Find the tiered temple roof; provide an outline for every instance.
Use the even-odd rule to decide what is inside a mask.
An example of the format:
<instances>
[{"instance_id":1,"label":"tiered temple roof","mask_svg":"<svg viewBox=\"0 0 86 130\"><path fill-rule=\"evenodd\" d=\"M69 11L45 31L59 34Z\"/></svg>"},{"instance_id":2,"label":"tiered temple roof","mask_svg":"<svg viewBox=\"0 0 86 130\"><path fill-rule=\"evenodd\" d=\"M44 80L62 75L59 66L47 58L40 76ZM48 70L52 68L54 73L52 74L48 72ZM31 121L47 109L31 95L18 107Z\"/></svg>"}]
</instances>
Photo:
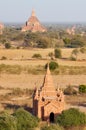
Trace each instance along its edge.
<instances>
[{"instance_id":1,"label":"tiered temple roof","mask_svg":"<svg viewBox=\"0 0 86 130\"><path fill-rule=\"evenodd\" d=\"M36 16L35 11L33 9L32 12L31 16L26 23L22 28L22 32L28 31L35 32L46 32L48 30L42 25L41 24L37 17Z\"/></svg>"},{"instance_id":2,"label":"tiered temple roof","mask_svg":"<svg viewBox=\"0 0 86 130\"><path fill-rule=\"evenodd\" d=\"M51 116L53 112L53 119L54 121L54 116L56 116L61 113L64 109L64 95L61 89L58 88L57 90L55 89L52 78L49 67L49 63L47 67L47 72L46 72L42 86L41 85L40 89L36 89L34 92L33 99L33 114L37 116L43 120L51 120Z\"/></svg>"}]
</instances>

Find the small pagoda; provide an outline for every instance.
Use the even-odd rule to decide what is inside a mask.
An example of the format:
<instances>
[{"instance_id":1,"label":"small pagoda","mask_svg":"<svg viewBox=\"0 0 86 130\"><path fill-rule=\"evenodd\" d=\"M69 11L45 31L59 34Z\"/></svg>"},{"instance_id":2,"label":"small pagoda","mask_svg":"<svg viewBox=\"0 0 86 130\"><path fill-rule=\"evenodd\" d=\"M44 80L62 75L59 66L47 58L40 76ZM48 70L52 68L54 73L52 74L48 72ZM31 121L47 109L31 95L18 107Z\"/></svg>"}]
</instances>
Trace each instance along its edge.
<instances>
[{"instance_id":1,"label":"small pagoda","mask_svg":"<svg viewBox=\"0 0 86 130\"><path fill-rule=\"evenodd\" d=\"M41 87L40 88L39 90L37 87L34 91L33 100L33 114L43 120L46 121L54 122L55 117L61 113L64 109L64 95L61 89L58 88L57 90L55 89L52 79L52 77L50 72L49 65L48 65L46 74L45 75L43 83Z\"/></svg>"},{"instance_id":2,"label":"small pagoda","mask_svg":"<svg viewBox=\"0 0 86 130\"><path fill-rule=\"evenodd\" d=\"M46 32L48 30L42 25L41 24L37 17L36 16L35 11L33 9L32 12L31 16L28 20L27 22L26 20L26 24L22 27L22 32L28 31L33 32Z\"/></svg>"}]
</instances>

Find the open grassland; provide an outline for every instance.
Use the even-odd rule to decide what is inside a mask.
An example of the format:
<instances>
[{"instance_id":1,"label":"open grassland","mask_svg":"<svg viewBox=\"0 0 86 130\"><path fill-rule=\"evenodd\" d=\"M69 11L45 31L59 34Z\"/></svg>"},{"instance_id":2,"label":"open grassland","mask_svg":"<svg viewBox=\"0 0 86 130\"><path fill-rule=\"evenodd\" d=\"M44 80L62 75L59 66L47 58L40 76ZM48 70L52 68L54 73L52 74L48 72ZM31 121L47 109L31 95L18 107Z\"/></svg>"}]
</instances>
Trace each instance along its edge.
<instances>
[{"instance_id":1,"label":"open grassland","mask_svg":"<svg viewBox=\"0 0 86 130\"><path fill-rule=\"evenodd\" d=\"M54 49L9 49L11 50L4 49L0 49L0 59L4 56L5 58L6 56L6 60L0 60L0 65L1 64L6 64L13 65L15 64L24 66L27 65L35 66L39 65L43 65L50 59L48 55L51 51L52 52L54 53ZM62 59L55 60L60 64L58 65L71 66L86 66L86 54L78 54L78 59L80 60L76 61L72 61L68 60L70 58L71 54L71 53L73 49L62 49ZM40 60L32 60L32 58L33 54L37 54L35 53L41 54L42 58L40 62Z\"/></svg>"},{"instance_id":2,"label":"open grassland","mask_svg":"<svg viewBox=\"0 0 86 130\"><path fill-rule=\"evenodd\" d=\"M42 60L37 60L39 59L34 60L30 59L26 60L22 59L24 60L0 60L0 64L12 65L16 65L27 66L25 65L33 66L42 65L42 66L46 64L49 60L49 57L48 59ZM61 59L57 59L56 62L58 62L59 65L68 66L86 66L86 61L73 61Z\"/></svg>"},{"instance_id":3,"label":"open grassland","mask_svg":"<svg viewBox=\"0 0 86 130\"><path fill-rule=\"evenodd\" d=\"M8 60L9 59L27 59L32 57L33 55L33 54L37 53L41 54L43 58L47 58L48 57L48 53L51 52L55 53L54 52L54 49L51 48L45 49L32 48L30 49L0 49L0 59L2 56L6 56ZM71 53L73 49L65 48L60 50L62 51L62 58L69 58L71 55ZM79 59L86 59L86 54L83 54L79 53L78 56Z\"/></svg>"},{"instance_id":4,"label":"open grassland","mask_svg":"<svg viewBox=\"0 0 86 130\"><path fill-rule=\"evenodd\" d=\"M13 87L28 88L32 88L35 86L35 82L37 86L40 86L42 84L44 73L45 75L44 65L49 61L49 57L48 56L49 52L54 52L54 49L7 49L0 49L0 58L1 59L2 56L4 56L8 59L4 60L0 60L0 79L0 86L6 87L10 88L8 87L15 88ZM73 49L62 49L62 58L64 59L57 59L55 60L59 65L60 66L58 70L56 70L53 74L55 75L53 75L55 86L60 85L58 86L64 87L70 84L78 85L81 84L86 84L86 61L71 61L66 58L68 58L70 57L72 50ZM41 54L43 59L32 59L33 54L34 54L37 53ZM86 58L86 54L83 55L85 55L84 58Z\"/></svg>"}]
</instances>

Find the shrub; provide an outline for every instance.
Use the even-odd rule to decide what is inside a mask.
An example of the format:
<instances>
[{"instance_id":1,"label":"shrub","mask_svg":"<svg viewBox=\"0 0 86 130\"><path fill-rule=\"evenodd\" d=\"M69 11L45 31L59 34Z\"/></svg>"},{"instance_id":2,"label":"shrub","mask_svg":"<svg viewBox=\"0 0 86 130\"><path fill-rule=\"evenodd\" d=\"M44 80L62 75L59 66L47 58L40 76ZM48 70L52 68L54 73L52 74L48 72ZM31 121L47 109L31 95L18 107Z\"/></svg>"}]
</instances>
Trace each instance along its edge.
<instances>
[{"instance_id":1,"label":"shrub","mask_svg":"<svg viewBox=\"0 0 86 130\"><path fill-rule=\"evenodd\" d=\"M65 110L61 113L63 114L61 114L57 117L56 118L56 123L58 123L63 126L65 127L78 126L82 125L86 125L86 117L85 113L80 112L79 110L74 108L69 108L71 109Z\"/></svg>"},{"instance_id":2,"label":"shrub","mask_svg":"<svg viewBox=\"0 0 86 130\"><path fill-rule=\"evenodd\" d=\"M31 57L34 58L38 58L38 59L42 58L41 54L35 54Z\"/></svg>"},{"instance_id":3,"label":"shrub","mask_svg":"<svg viewBox=\"0 0 86 130\"><path fill-rule=\"evenodd\" d=\"M50 46L51 42L50 38L46 37L41 37L36 41L37 43L37 47L40 48L46 48Z\"/></svg>"},{"instance_id":4,"label":"shrub","mask_svg":"<svg viewBox=\"0 0 86 130\"><path fill-rule=\"evenodd\" d=\"M10 49L11 47L11 45L8 41L6 44L5 42L5 47L6 49Z\"/></svg>"},{"instance_id":5,"label":"shrub","mask_svg":"<svg viewBox=\"0 0 86 130\"><path fill-rule=\"evenodd\" d=\"M55 56L55 58L61 58L62 57L61 52L61 50L60 49L56 49L54 50Z\"/></svg>"},{"instance_id":6,"label":"shrub","mask_svg":"<svg viewBox=\"0 0 86 130\"><path fill-rule=\"evenodd\" d=\"M17 46L16 49L20 49L20 46Z\"/></svg>"},{"instance_id":7,"label":"shrub","mask_svg":"<svg viewBox=\"0 0 86 130\"><path fill-rule=\"evenodd\" d=\"M85 44L86 43L79 39L71 39L70 45L67 47L76 48L83 47Z\"/></svg>"},{"instance_id":8,"label":"shrub","mask_svg":"<svg viewBox=\"0 0 86 130\"><path fill-rule=\"evenodd\" d=\"M6 60L7 58L8 57L2 56L1 60Z\"/></svg>"},{"instance_id":9,"label":"shrub","mask_svg":"<svg viewBox=\"0 0 86 130\"><path fill-rule=\"evenodd\" d=\"M65 87L64 94L67 95L72 95L77 94L77 92L73 87L69 85L66 89Z\"/></svg>"},{"instance_id":10,"label":"shrub","mask_svg":"<svg viewBox=\"0 0 86 130\"><path fill-rule=\"evenodd\" d=\"M74 50L73 48L72 54L73 58L75 55L76 59L75 57L76 60L79 52L79 51L76 47Z\"/></svg>"},{"instance_id":11,"label":"shrub","mask_svg":"<svg viewBox=\"0 0 86 130\"><path fill-rule=\"evenodd\" d=\"M79 88L79 92L82 93L86 93L86 85L80 85Z\"/></svg>"},{"instance_id":12,"label":"shrub","mask_svg":"<svg viewBox=\"0 0 86 130\"><path fill-rule=\"evenodd\" d=\"M81 49L80 47L80 52L82 53L86 53L86 48L82 47Z\"/></svg>"},{"instance_id":13,"label":"shrub","mask_svg":"<svg viewBox=\"0 0 86 130\"><path fill-rule=\"evenodd\" d=\"M47 126L47 125L41 128L41 130L63 130L63 128L62 127L58 125L53 124L49 126Z\"/></svg>"},{"instance_id":14,"label":"shrub","mask_svg":"<svg viewBox=\"0 0 86 130\"><path fill-rule=\"evenodd\" d=\"M10 115L6 113L2 113L1 115L0 113L0 130L17 130L17 126L16 125L17 121L16 118L11 115Z\"/></svg>"},{"instance_id":15,"label":"shrub","mask_svg":"<svg viewBox=\"0 0 86 130\"><path fill-rule=\"evenodd\" d=\"M13 113L14 117L16 117L17 121L17 130L26 130L30 128L33 128L38 126L38 118L34 117L33 115L22 108L19 108L14 114Z\"/></svg>"},{"instance_id":16,"label":"shrub","mask_svg":"<svg viewBox=\"0 0 86 130\"><path fill-rule=\"evenodd\" d=\"M53 52L49 52L48 55L51 59L54 59L54 55Z\"/></svg>"},{"instance_id":17,"label":"shrub","mask_svg":"<svg viewBox=\"0 0 86 130\"><path fill-rule=\"evenodd\" d=\"M73 55L72 57L71 55L70 60L75 61L76 61L76 59Z\"/></svg>"},{"instance_id":18,"label":"shrub","mask_svg":"<svg viewBox=\"0 0 86 130\"><path fill-rule=\"evenodd\" d=\"M59 67L58 63L57 63L53 61L52 60L49 64L49 66L50 70L54 70L58 68ZM45 70L47 67L47 63L45 66Z\"/></svg>"}]
</instances>

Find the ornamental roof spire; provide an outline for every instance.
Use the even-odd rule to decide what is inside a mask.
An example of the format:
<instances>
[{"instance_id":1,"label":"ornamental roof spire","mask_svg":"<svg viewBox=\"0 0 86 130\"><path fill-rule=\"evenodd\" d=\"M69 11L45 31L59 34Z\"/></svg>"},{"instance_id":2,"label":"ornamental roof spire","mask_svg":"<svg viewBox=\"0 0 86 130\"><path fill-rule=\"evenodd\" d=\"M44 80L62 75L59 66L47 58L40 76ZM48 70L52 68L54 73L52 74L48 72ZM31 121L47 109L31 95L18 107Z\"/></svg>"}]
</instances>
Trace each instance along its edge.
<instances>
[{"instance_id":1,"label":"ornamental roof spire","mask_svg":"<svg viewBox=\"0 0 86 130\"><path fill-rule=\"evenodd\" d=\"M33 8L31 15L32 16L36 16L35 10Z\"/></svg>"}]
</instances>

